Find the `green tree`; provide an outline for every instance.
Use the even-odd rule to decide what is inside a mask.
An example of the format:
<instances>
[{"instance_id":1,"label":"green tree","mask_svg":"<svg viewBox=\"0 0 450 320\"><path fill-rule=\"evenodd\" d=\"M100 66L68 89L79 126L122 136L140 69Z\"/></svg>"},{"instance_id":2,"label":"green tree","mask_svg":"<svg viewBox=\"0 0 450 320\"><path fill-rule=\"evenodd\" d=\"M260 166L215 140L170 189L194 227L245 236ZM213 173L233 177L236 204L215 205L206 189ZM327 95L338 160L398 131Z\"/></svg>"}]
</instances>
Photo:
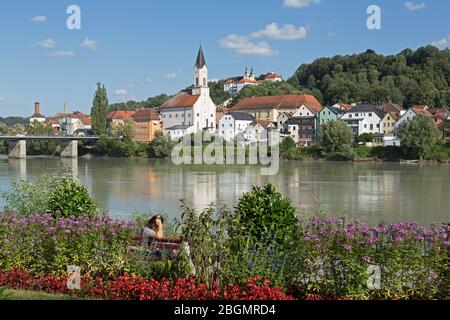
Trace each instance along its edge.
<instances>
[{"instance_id":1,"label":"green tree","mask_svg":"<svg viewBox=\"0 0 450 320\"><path fill-rule=\"evenodd\" d=\"M47 140L49 141L33 141L27 142L27 154L34 155L53 155L57 153L59 148L58 142ZM44 123L38 122L34 122L26 127L27 135L32 136L51 136L53 132L52 127Z\"/></svg>"},{"instance_id":2,"label":"green tree","mask_svg":"<svg viewBox=\"0 0 450 320\"><path fill-rule=\"evenodd\" d=\"M322 125L320 129L320 144L326 151L331 152L335 152L340 148L345 145L350 145L352 140L352 132L345 122L340 120L332 120Z\"/></svg>"},{"instance_id":3,"label":"green tree","mask_svg":"<svg viewBox=\"0 0 450 320\"><path fill-rule=\"evenodd\" d=\"M375 139L375 134L371 133L364 133L360 135L356 138L357 143L361 143L365 144L366 143L370 143L374 141Z\"/></svg>"},{"instance_id":4,"label":"green tree","mask_svg":"<svg viewBox=\"0 0 450 320\"><path fill-rule=\"evenodd\" d=\"M418 115L412 120L407 123L400 131L399 137L400 136L402 148L411 156L418 157L422 160L432 151L439 139L439 132L434 122L431 118L422 115Z\"/></svg>"},{"instance_id":5,"label":"green tree","mask_svg":"<svg viewBox=\"0 0 450 320\"><path fill-rule=\"evenodd\" d=\"M376 53L372 50L368 50L360 54L317 59L312 64L302 64L288 81L292 86L301 91L306 88L319 91L324 100L317 99L326 104L357 102L372 103L386 103L390 102L409 105L418 104L425 104L435 107L442 107L448 105L448 89L450 85L450 50L439 50L431 45L415 50L407 49L396 55L383 56Z\"/></svg>"},{"instance_id":6,"label":"green tree","mask_svg":"<svg viewBox=\"0 0 450 320\"><path fill-rule=\"evenodd\" d=\"M99 135L105 134L107 129L107 118L109 106L106 87L100 83L97 83L97 89L93 101L93 105L91 110L92 124L92 128L95 133Z\"/></svg>"},{"instance_id":7,"label":"green tree","mask_svg":"<svg viewBox=\"0 0 450 320\"><path fill-rule=\"evenodd\" d=\"M166 158L170 156L173 148L177 143L177 142L172 141L161 132L156 132L153 141L150 142L148 152L150 157L159 158Z\"/></svg>"}]
</instances>

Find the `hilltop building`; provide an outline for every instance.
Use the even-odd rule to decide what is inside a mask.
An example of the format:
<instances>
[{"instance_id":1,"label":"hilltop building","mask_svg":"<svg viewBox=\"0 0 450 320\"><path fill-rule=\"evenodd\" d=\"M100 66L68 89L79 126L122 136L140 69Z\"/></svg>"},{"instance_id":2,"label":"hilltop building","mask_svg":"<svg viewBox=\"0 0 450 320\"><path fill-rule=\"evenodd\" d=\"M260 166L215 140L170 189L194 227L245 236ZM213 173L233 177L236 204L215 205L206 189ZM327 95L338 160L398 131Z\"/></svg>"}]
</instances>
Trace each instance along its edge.
<instances>
[{"instance_id":1,"label":"hilltop building","mask_svg":"<svg viewBox=\"0 0 450 320\"><path fill-rule=\"evenodd\" d=\"M257 78L255 76L253 68L249 69L247 66L245 70L244 76L234 77L227 80L224 85L224 91L228 93L233 96L235 96L246 86L256 86L262 84L267 81L268 82L277 82L282 81L282 77L278 73L274 72L267 73L262 75Z\"/></svg>"}]
</instances>

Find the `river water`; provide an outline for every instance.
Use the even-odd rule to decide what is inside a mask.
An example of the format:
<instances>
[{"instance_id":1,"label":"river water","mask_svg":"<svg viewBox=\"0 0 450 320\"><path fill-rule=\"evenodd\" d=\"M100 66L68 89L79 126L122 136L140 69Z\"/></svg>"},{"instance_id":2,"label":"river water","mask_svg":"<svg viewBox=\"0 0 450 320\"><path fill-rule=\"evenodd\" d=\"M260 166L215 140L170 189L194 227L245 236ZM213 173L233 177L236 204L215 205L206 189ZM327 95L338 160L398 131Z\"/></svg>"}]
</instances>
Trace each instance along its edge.
<instances>
[{"instance_id":1,"label":"river water","mask_svg":"<svg viewBox=\"0 0 450 320\"><path fill-rule=\"evenodd\" d=\"M190 207L201 209L210 203L232 207L244 192L249 191L253 185L260 185L270 181L303 212L311 213L319 211L339 216L344 214L353 217L358 217L369 223L376 223L382 219L389 222L408 221L416 221L427 226L434 221L443 222L450 222L450 164L434 164L412 165L393 163L298 162L283 162L277 175L273 176L262 176L259 166L226 166L192 165L176 166L169 160L100 158L82 159L67 159L36 157L23 160L10 160L3 156L0 160L0 190L5 191L10 189L10 178L15 177L33 179L42 174L55 172L63 166L70 167L86 186L104 211L117 216L126 216L138 211L164 211L171 217L180 217L179 199L184 199ZM1 199L0 206L5 206Z\"/></svg>"}]
</instances>

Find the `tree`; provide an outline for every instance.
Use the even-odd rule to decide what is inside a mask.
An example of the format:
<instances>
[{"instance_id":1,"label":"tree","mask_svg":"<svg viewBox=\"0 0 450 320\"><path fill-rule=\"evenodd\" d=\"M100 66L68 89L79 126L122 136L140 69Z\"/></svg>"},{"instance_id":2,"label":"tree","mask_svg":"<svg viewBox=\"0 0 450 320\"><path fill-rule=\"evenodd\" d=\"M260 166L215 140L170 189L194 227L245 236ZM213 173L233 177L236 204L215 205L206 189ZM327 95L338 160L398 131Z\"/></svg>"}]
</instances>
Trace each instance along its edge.
<instances>
[{"instance_id":1,"label":"tree","mask_svg":"<svg viewBox=\"0 0 450 320\"><path fill-rule=\"evenodd\" d=\"M171 155L171 154L173 147L178 143L173 141L172 141L168 138L161 132L156 132L153 141L150 142L149 149L149 155L150 157L161 158L166 158Z\"/></svg>"},{"instance_id":2,"label":"tree","mask_svg":"<svg viewBox=\"0 0 450 320\"><path fill-rule=\"evenodd\" d=\"M321 125L320 131L320 144L325 150L329 152L333 152L337 150L341 147L345 145L350 145L352 140L352 132L345 122L340 120L333 120Z\"/></svg>"},{"instance_id":3,"label":"tree","mask_svg":"<svg viewBox=\"0 0 450 320\"><path fill-rule=\"evenodd\" d=\"M360 135L356 138L357 143L363 143L361 144L369 143L373 142L375 139L375 134L371 133L364 133Z\"/></svg>"},{"instance_id":4,"label":"tree","mask_svg":"<svg viewBox=\"0 0 450 320\"><path fill-rule=\"evenodd\" d=\"M442 107L448 105L447 93L450 86L450 50L439 50L431 45L414 51L410 49L403 50L400 54L387 56L380 55L371 50L356 55L338 56L330 58L320 58L309 64L302 64L288 81L292 85L299 90L309 89L319 91L322 96L324 104L359 102L370 103L386 103L390 102L409 105L418 104L425 104L435 107Z\"/></svg>"},{"instance_id":5,"label":"tree","mask_svg":"<svg viewBox=\"0 0 450 320\"><path fill-rule=\"evenodd\" d=\"M93 105L91 110L92 124L92 129L95 134L101 135L106 133L107 127L107 117L108 113L109 105L106 88L101 83L97 83L97 89L93 101Z\"/></svg>"},{"instance_id":6,"label":"tree","mask_svg":"<svg viewBox=\"0 0 450 320\"><path fill-rule=\"evenodd\" d=\"M57 152L59 144L57 142L48 140L49 141L33 141L27 142L27 154L34 155L53 155ZM36 121L26 127L27 135L34 136L32 135L39 136L48 136L52 135L53 131L51 126L44 123L38 122Z\"/></svg>"},{"instance_id":7,"label":"tree","mask_svg":"<svg viewBox=\"0 0 450 320\"><path fill-rule=\"evenodd\" d=\"M430 154L433 148L439 140L439 132L434 122L431 118L421 115L417 115L414 119L408 122L400 131L399 137L400 136L402 148L409 154L413 156L418 157L422 160L425 157Z\"/></svg>"}]
</instances>

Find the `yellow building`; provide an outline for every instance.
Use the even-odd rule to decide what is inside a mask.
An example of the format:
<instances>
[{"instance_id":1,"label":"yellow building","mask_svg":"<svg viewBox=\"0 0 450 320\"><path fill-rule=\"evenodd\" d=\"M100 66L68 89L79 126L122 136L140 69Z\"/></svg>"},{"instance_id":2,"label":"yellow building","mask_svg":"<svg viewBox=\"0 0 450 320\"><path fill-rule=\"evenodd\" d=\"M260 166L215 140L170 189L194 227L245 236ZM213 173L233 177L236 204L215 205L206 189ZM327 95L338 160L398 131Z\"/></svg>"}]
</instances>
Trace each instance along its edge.
<instances>
[{"instance_id":1,"label":"yellow building","mask_svg":"<svg viewBox=\"0 0 450 320\"><path fill-rule=\"evenodd\" d=\"M301 106L305 106L312 110L320 111L322 107L318 100L313 96L305 94L298 95L271 96L253 97L247 97L242 100L230 110L234 112L245 112L251 114L254 118L268 120L276 123L279 116L282 112L289 112L293 113L298 110Z\"/></svg>"},{"instance_id":2,"label":"yellow building","mask_svg":"<svg viewBox=\"0 0 450 320\"><path fill-rule=\"evenodd\" d=\"M392 112L388 112L381 121L380 124L380 133L384 134L388 134L393 132L395 130L395 126L398 119L398 117L397 113Z\"/></svg>"},{"instance_id":3,"label":"yellow building","mask_svg":"<svg viewBox=\"0 0 450 320\"><path fill-rule=\"evenodd\" d=\"M139 142L150 142L154 139L156 132L162 131L162 126L160 118L158 114L152 109L143 109L137 111L132 117L135 123L135 140Z\"/></svg>"}]
</instances>

